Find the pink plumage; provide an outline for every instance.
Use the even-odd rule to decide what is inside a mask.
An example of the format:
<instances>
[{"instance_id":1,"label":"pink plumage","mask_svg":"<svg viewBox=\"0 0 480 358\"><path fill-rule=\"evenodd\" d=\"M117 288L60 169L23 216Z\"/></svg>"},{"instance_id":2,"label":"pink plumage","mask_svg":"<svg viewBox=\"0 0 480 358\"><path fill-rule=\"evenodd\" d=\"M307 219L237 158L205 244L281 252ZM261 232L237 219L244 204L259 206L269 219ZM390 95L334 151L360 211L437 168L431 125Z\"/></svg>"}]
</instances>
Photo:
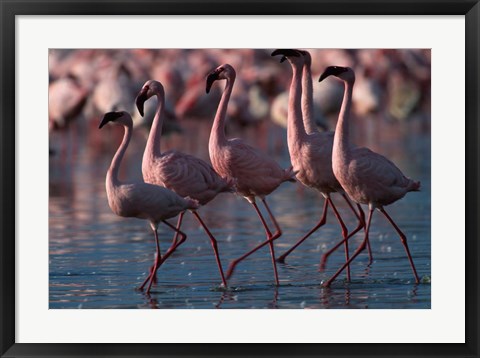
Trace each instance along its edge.
<instances>
[{"instance_id":1,"label":"pink plumage","mask_svg":"<svg viewBox=\"0 0 480 358\"><path fill-rule=\"evenodd\" d=\"M277 260L284 263L286 257L313 233L326 223L327 208L330 204L341 227L345 245L345 252L346 260L349 260L348 239L360 230L364 225L363 221L353 207L333 172L332 165L332 153L334 132L319 132L313 119L313 93L311 73L311 55L306 51L287 49L274 50L271 56L282 55L282 63L286 58L290 62L293 72L289 97L287 121L287 135L289 151L294 170L298 171L297 178L303 185L316 189L325 197L325 203L323 213L318 223ZM357 227L349 234L344 222L329 195L336 192L340 193L359 220ZM323 256L321 268L325 265L326 259L338 246L338 245ZM347 272L347 279L350 280L350 271L348 267Z\"/></svg>"},{"instance_id":2,"label":"pink plumage","mask_svg":"<svg viewBox=\"0 0 480 358\"><path fill-rule=\"evenodd\" d=\"M99 128L101 128L110 121L124 126L125 130L124 136L121 144L117 151L107 172L106 181L106 189L109 206L116 215L123 217L133 217L148 220L155 235L156 247L156 254L155 261L150 274L139 288L142 289L148 281L147 293L149 292L156 273L161 263L160 249L159 247L157 230L159 222L163 222L181 236L185 239L185 234L176 229L167 222L165 220L176 216L187 209L194 210L199 207L198 202L189 198L183 198L172 191L165 188L143 182L127 183L122 183L118 178L118 174L120 165L131 138L133 125L131 116L126 112L108 112L103 118ZM164 261L169 253L167 252L163 259Z\"/></svg>"},{"instance_id":3,"label":"pink plumage","mask_svg":"<svg viewBox=\"0 0 480 358\"><path fill-rule=\"evenodd\" d=\"M145 182L162 186L174 191L181 196L187 196L196 200L203 206L213 199L220 193L233 191L233 181L221 178L208 163L191 155L174 150L162 153L160 143L164 114L165 93L161 82L150 80L145 83L137 97L136 102L139 111L142 116L144 102L153 96L157 97L157 107L143 157L142 166L142 172ZM197 212L191 211L209 236L215 255L221 276L223 285L227 285L223 272L218 252L216 240ZM180 215L177 227L180 227L183 215Z\"/></svg>"},{"instance_id":4,"label":"pink plumage","mask_svg":"<svg viewBox=\"0 0 480 358\"><path fill-rule=\"evenodd\" d=\"M332 160L333 171L336 177L351 199L358 203L369 205L369 214L363 242L348 261L324 284L328 286L359 253L366 247L372 215L375 208L383 213L399 235L408 257L417 284L419 279L408 247L406 237L383 207L403 198L409 191L419 191L420 183L407 177L387 158L366 148L355 147L349 143L349 119L355 75L352 69L347 67L329 66L320 77L320 81L331 75L335 76L345 83L345 93L336 128L333 147Z\"/></svg>"},{"instance_id":5,"label":"pink plumage","mask_svg":"<svg viewBox=\"0 0 480 358\"><path fill-rule=\"evenodd\" d=\"M281 231L266 201L265 197L286 181L295 181L295 173L292 168L286 169L281 168L276 162L265 154L247 144L239 138L227 139L225 135L225 123L228 104L234 85L236 74L232 66L227 63L218 67L207 76L207 93L209 92L213 83L217 80L226 80L226 86L218 107L212 128L209 143L209 152L212 164L216 171L221 175L236 182L236 192L245 197L254 207L261 220L267 235L267 240L231 263L226 277L229 277L238 263L265 245L269 243L271 253L276 285L279 284L274 252L273 241L281 236ZM255 202L255 197L261 198L277 231L272 234Z\"/></svg>"}]
</instances>

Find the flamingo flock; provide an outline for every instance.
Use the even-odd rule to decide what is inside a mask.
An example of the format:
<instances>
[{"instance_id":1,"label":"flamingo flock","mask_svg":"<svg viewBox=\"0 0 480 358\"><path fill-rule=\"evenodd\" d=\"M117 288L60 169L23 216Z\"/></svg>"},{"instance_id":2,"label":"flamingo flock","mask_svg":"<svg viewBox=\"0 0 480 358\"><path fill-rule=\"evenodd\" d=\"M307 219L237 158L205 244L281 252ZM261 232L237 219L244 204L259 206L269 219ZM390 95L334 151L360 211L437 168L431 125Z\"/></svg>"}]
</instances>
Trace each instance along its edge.
<instances>
[{"instance_id":1,"label":"flamingo flock","mask_svg":"<svg viewBox=\"0 0 480 358\"><path fill-rule=\"evenodd\" d=\"M166 94L163 84L156 80L147 80L133 97L124 92L110 98L122 98L102 118L99 129L110 122L124 127L124 136L107 172L106 179L106 191L110 208L118 216L148 220L155 237L155 258L148 275L138 288L149 293L156 280L157 271L166 259L177 250L187 237L181 229L184 213L189 210L204 230L211 244L219 271L221 285L226 289L237 265L251 255L268 245L272 262L274 283L281 285L276 262L284 263L288 255L327 222L328 208L332 211L341 231L342 239L322 256L319 267L324 270L329 255L343 245L346 262L322 285L329 286L345 270L347 283L352 280L351 263L367 248L370 266L373 262L372 248L369 239L372 217L375 209L382 213L398 234L413 272L416 284L420 281L405 235L384 208L402 198L409 192L420 190L420 183L405 176L395 164L385 157L366 148L360 148L351 143L349 125L354 92L355 72L351 67L328 66L318 80L322 83L331 76L343 83L344 91L335 131L319 131L315 118L314 93L312 74L312 56L307 50L279 49L272 52L271 56L281 56L280 62L288 62L293 72L288 90L287 125L287 144L292 166L284 168L261 150L250 145L241 138L228 138L226 127L232 95L237 74L233 66L227 63L217 66L203 78L207 96L214 88L214 82L226 81L215 112L208 113L213 119L208 146L211 164L192 155L174 150L161 152L161 137L166 114ZM221 193L233 193L243 197L252 205L265 231L265 239L243 255L231 262L225 275L216 238L200 216L201 209ZM300 235L296 243L277 258L274 243L283 235L280 225L266 200L283 182L297 182L320 193L324 200L323 210L317 223ZM134 129L132 115L126 111L134 105L142 117L145 113L144 106L152 97L156 97L154 116L146 144L142 162L143 180L130 183L121 182L118 177L120 166ZM160 222L173 231L173 239L169 249L162 256L157 231ZM343 198L350 211L350 215L340 214L333 199L336 195ZM351 255L349 241L355 234L364 234L361 243ZM179 216L176 227L165 220ZM267 215L257 206L257 199L261 201ZM368 216L366 220L362 205L368 206Z\"/></svg>"}]
</instances>

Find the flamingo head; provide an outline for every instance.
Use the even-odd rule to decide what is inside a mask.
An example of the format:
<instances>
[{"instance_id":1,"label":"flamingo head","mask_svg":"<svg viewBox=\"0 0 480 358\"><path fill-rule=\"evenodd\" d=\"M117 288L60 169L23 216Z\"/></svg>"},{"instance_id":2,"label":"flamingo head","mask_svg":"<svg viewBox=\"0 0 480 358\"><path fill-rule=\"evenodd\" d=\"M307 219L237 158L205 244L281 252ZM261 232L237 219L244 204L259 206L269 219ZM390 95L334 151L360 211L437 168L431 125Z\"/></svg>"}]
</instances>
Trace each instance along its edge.
<instances>
[{"instance_id":1,"label":"flamingo head","mask_svg":"<svg viewBox=\"0 0 480 358\"><path fill-rule=\"evenodd\" d=\"M298 50L302 55L303 56L305 65L310 66L311 66L312 60L312 58L309 52L304 50Z\"/></svg>"},{"instance_id":2,"label":"flamingo head","mask_svg":"<svg viewBox=\"0 0 480 358\"><path fill-rule=\"evenodd\" d=\"M159 82L155 80L148 80L143 86L137 96L135 101L137 108L139 112L142 117L144 116L144 103L151 97L155 95L160 96L158 97L164 98L165 93L164 90L163 85Z\"/></svg>"},{"instance_id":3,"label":"flamingo head","mask_svg":"<svg viewBox=\"0 0 480 358\"><path fill-rule=\"evenodd\" d=\"M223 64L212 71L207 75L206 84L206 93L208 94L210 91L212 84L217 80L223 80L221 79L230 80L234 80L236 75L236 73L234 69L231 65L227 64Z\"/></svg>"},{"instance_id":4,"label":"flamingo head","mask_svg":"<svg viewBox=\"0 0 480 358\"><path fill-rule=\"evenodd\" d=\"M296 65L300 67L304 65L304 59L301 51L292 49L277 49L272 52L271 56L282 55L281 60L280 58L280 63L282 63L286 60L290 60L289 61L292 65Z\"/></svg>"},{"instance_id":5,"label":"flamingo head","mask_svg":"<svg viewBox=\"0 0 480 358\"><path fill-rule=\"evenodd\" d=\"M99 126L99 130L109 122L112 122L122 124L125 126L133 126L133 122L131 117L129 113L125 111L120 111L116 112L111 112L105 113L105 114Z\"/></svg>"},{"instance_id":6,"label":"flamingo head","mask_svg":"<svg viewBox=\"0 0 480 358\"><path fill-rule=\"evenodd\" d=\"M333 66L329 66L324 71L319 79L319 82L323 81L323 80L331 75L332 75L344 81L349 82L354 82L355 80L355 76L354 72L351 68L347 67Z\"/></svg>"}]
</instances>

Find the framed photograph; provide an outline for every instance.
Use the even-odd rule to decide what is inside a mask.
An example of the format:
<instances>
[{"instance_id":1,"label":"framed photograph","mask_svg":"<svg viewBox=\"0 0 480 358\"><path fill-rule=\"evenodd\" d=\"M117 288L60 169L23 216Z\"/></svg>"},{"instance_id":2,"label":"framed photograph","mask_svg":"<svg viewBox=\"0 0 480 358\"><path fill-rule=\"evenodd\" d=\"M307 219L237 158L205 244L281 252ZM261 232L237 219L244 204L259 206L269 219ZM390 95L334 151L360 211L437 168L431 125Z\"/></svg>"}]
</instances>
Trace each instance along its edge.
<instances>
[{"instance_id":1,"label":"framed photograph","mask_svg":"<svg viewBox=\"0 0 480 358\"><path fill-rule=\"evenodd\" d=\"M478 356L478 255L476 215L478 208L478 55L480 6L477 1L396 3L268 3L108 2L94 6L86 2L2 1L2 145L1 356L359 356ZM314 145L330 146L326 173ZM368 178L346 168L369 159Z\"/></svg>"}]
</instances>

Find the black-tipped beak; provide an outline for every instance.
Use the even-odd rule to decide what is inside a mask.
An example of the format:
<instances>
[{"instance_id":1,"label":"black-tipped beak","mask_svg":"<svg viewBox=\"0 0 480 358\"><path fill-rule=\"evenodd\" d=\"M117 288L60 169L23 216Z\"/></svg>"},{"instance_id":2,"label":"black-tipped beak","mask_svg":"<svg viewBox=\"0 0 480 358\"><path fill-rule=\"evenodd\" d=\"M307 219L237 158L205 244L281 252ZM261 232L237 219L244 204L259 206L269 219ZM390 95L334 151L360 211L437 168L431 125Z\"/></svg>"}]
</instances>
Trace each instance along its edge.
<instances>
[{"instance_id":1,"label":"black-tipped beak","mask_svg":"<svg viewBox=\"0 0 480 358\"><path fill-rule=\"evenodd\" d=\"M220 72L216 70L215 70L208 74L206 82L206 93L208 94L210 91L212 85L215 81L219 79L219 74Z\"/></svg>"},{"instance_id":2,"label":"black-tipped beak","mask_svg":"<svg viewBox=\"0 0 480 358\"><path fill-rule=\"evenodd\" d=\"M122 112L107 112L102 119L101 124L100 122L99 129L100 129L109 122L114 121L119 118L123 115Z\"/></svg>"},{"instance_id":3,"label":"black-tipped beak","mask_svg":"<svg viewBox=\"0 0 480 358\"><path fill-rule=\"evenodd\" d=\"M323 80L331 75L337 76L346 71L347 71L347 68L338 66L328 66L322 74L319 79L319 82L322 82Z\"/></svg>"},{"instance_id":4,"label":"black-tipped beak","mask_svg":"<svg viewBox=\"0 0 480 358\"><path fill-rule=\"evenodd\" d=\"M282 63L286 60L288 56L299 57L300 57L301 53L297 50L289 49L276 49L278 50L274 50L271 54L271 56L282 55L283 55L281 59L280 58L280 63Z\"/></svg>"},{"instance_id":5,"label":"black-tipped beak","mask_svg":"<svg viewBox=\"0 0 480 358\"><path fill-rule=\"evenodd\" d=\"M144 86L137 96L135 101L137 109L142 117L144 116L144 104L147 99L148 101L148 95L147 97L148 88Z\"/></svg>"}]
</instances>

